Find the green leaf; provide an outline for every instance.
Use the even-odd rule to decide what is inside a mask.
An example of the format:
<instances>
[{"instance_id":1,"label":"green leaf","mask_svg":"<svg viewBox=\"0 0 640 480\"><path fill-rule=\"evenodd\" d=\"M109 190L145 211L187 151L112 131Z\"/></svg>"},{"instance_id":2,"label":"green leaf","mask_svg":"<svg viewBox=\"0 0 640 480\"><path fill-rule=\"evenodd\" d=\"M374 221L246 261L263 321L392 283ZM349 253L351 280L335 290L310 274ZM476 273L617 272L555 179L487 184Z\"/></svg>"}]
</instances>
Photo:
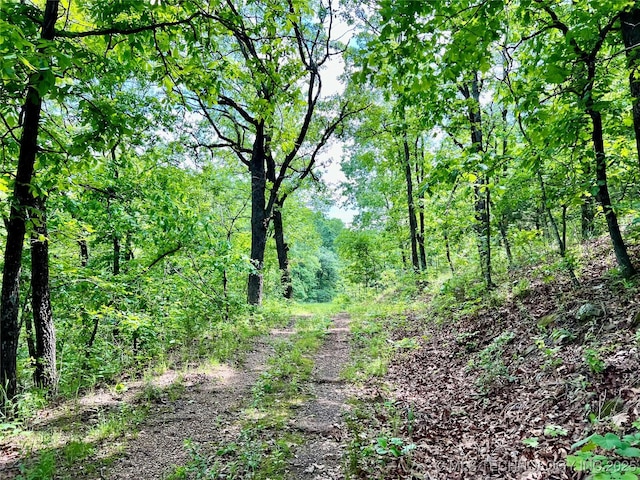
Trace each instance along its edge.
<instances>
[{"instance_id":1,"label":"green leaf","mask_svg":"<svg viewBox=\"0 0 640 480\"><path fill-rule=\"evenodd\" d=\"M619 455L629 458L640 458L640 449L636 447L628 447L626 448L620 448L616 449L616 453Z\"/></svg>"},{"instance_id":2,"label":"green leaf","mask_svg":"<svg viewBox=\"0 0 640 480\"><path fill-rule=\"evenodd\" d=\"M607 433L604 437L600 435L594 435L592 438L592 442L597 445L607 450L611 450L620 446L622 443L621 439L616 435L612 433Z\"/></svg>"}]
</instances>

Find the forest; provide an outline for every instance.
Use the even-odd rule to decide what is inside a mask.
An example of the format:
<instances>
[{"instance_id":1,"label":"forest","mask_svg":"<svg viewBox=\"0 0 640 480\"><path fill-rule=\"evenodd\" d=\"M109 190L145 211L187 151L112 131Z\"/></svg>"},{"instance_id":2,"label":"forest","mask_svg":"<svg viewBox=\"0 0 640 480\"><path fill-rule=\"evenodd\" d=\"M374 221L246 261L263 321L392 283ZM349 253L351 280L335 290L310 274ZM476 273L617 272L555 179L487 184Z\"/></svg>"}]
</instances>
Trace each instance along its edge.
<instances>
[{"instance_id":1,"label":"forest","mask_svg":"<svg viewBox=\"0 0 640 480\"><path fill-rule=\"evenodd\" d=\"M637 479L640 475L640 57L640 1L625 0L0 0L0 231L2 282L0 297L0 478L314 479L541 478Z\"/></svg>"}]
</instances>

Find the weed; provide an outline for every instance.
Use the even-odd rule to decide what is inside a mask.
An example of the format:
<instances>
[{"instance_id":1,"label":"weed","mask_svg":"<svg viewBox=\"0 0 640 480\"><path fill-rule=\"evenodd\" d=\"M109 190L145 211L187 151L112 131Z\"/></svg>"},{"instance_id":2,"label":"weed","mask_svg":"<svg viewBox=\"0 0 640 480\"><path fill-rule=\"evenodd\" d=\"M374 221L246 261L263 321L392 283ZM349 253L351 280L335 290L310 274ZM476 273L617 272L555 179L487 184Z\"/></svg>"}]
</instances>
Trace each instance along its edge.
<instances>
[{"instance_id":1,"label":"weed","mask_svg":"<svg viewBox=\"0 0 640 480\"><path fill-rule=\"evenodd\" d=\"M592 348L588 348L584 350L584 360L588 367L590 371L594 374L601 374L605 368L605 364L602 358L599 350Z\"/></svg>"},{"instance_id":2,"label":"weed","mask_svg":"<svg viewBox=\"0 0 640 480\"><path fill-rule=\"evenodd\" d=\"M634 460L640 457L640 431L621 437L610 432L604 435L594 434L572 445L572 449L580 449L573 455L566 456L567 465L577 471L584 471L592 473L594 478L601 480L626 479L637 479L640 472L640 468L631 464L629 460ZM638 422L633 423L636 428L640 427Z\"/></svg>"},{"instance_id":3,"label":"weed","mask_svg":"<svg viewBox=\"0 0 640 480\"><path fill-rule=\"evenodd\" d=\"M556 425L546 425L544 429L544 435L549 437L554 438L561 436L566 436L568 433L566 429L560 426Z\"/></svg>"},{"instance_id":4,"label":"weed","mask_svg":"<svg viewBox=\"0 0 640 480\"><path fill-rule=\"evenodd\" d=\"M564 342L570 342L576 338L575 334L569 330L565 328L556 328L551 332L550 337L555 343L560 344Z\"/></svg>"},{"instance_id":5,"label":"weed","mask_svg":"<svg viewBox=\"0 0 640 480\"><path fill-rule=\"evenodd\" d=\"M350 436L346 452L347 460L346 465L348 478L376 478L382 465L402 459L405 465L410 461L411 453L416 447L410 438L415 420L412 408L402 409L393 401L370 403L354 400L351 408L345 416L345 423Z\"/></svg>"},{"instance_id":6,"label":"weed","mask_svg":"<svg viewBox=\"0 0 640 480\"><path fill-rule=\"evenodd\" d=\"M377 442L376 453L380 455L390 455L396 458L407 455L416 448L416 445L412 443L406 444L402 438L395 437L389 438L384 436L377 438Z\"/></svg>"},{"instance_id":7,"label":"weed","mask_svg":"<svg viewBox=\"0 0 640 480\"><path fill-rule=\"evenodd\" d=\"M20 467L21 475L17 476L17 480L41 480L54 478L57 470L56 465L57 464L55 452L51 450L42 453L36 461L28 466L22 465Z\"/></svg>"},{"instance_id":8,"label":"weed","mask_svg":"<svg viewBox=\"0 0 640 480\"><path fill-rule=\"evenodd\" d=\"M524 298L528 296L531 290L531 286L529 280L525 278L521 278L513 287L512 290L512 295L516 298Z\"/></svg>"},{"instance_id":9,"label":"weed","mask_svg":"<svg viewBox=\"0 0 640 480\"><path fill-rule=\"evenodd\" d=\"M478 347L478 337L480 333L479 331L474 331L472 332L463 332L457 335L455 340L457 345L462 346L465 352L470 353L476 351Z\"/></svg>"},{"instance_id":10,"label":"weed","mask_svg":"<svg viewBox=\"0 0 640 480\"><path fill-rule=\"evenodd\" d=\"M544 337L539 336L534 339L534 341L539 350L542 354L545 360L542 368L545 370L557 367L563 364L562 359L557 356L562 347L559 346L551 347L546 344Z\"/></svg>"},{"instance_id":11,"label":"weed","mask_svg":"<svg viewBox=\"0 0 640 480\"><path fill-rule=\"evenodd\" d=\"M487 395L495 384L504 380L510 380L509 370L504 363L503 357L505 346L513 340L516 335L510 331L505 331L494 339L489 345L475 355L468 363L468 369L480 371L476 383L480 394Z\"/></svg>"},{"instance_id":12,"label":"weed","mask_svg":"<svg viewBox=\"0 0 640 480\"><path fill-rule=\"evenodd\" d=\"M404 339L394 343L390 338L390 333L395 329L400 328L406 324L407 320L406 314L399 313L406 309L406 305L368 304L370 305L353 307L351 315L352 349L350 364L341 373L342 377L352 382L362 382L369 378L382 376L387 372L387 367L397 349L411 349L419 347L416 339Z\"/></svg>"}]
</instances>

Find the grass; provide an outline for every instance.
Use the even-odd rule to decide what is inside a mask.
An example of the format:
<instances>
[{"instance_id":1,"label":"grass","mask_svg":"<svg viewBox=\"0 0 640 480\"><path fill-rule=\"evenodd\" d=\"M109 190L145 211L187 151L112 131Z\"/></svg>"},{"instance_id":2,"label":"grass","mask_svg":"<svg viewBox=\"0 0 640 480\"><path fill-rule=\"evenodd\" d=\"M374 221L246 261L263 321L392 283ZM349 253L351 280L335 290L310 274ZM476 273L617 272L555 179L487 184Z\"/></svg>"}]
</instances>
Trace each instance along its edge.
<instances>
[{"instance_id":1,"label":"grass","mask_svg":"<svg viewBox=\"0 0 640 480\"><path fill-rule=\"evenodd\" d=\"M97 423L91 428L82 423L70 423L62 425L58 429L31 435L31 444L27 451L26 460L21 463L18 480L43 480L55 478L66 479L76 478L79 472L88 475L95 474L103 467L109 464L122 453L123 442L135 434L138 428L148 415L149 409L148 403L134 406L124 405L115 412L99 414ZM99 458L95 455L99 450L103 450ZM109 446L105 450L102 446Z\"/></svg>"},{"instance_id":2,"label":"grass","mask_svg":"<svg viewBox=\"0 0 640 480\"><path fill-rule=\"evenodd\" d=\"M410 307L404 303L395 304L375 303L368 303L352 306L349 311L351 318L350 326L352 334L352 354L350 363L342 373L343 378L351 382L361 383L372 377L381 377L386 373L388 365L397 349L397 345L392 342L390 335L393 330L407 324L407 315L403 313Z\"/></svg>"},{"instance_id":3,"label":"grass","mask_svg":"<svg viewBox=\"0 0 640 480\"><path fill-rule=\"evenodd\" d=\"M116 411L102 410L97 413L97 422L91 425L79 418L72 402L59 420L45 427L44 431L35 431L25 427L46 404L45 397L35 390L24 392L14 406L19 418L9 423L3 423L2 433L25 452L19 466L21 480L38 480L76 478L75 472L91 475L112 462L125 450L127 441L135 435L148 415L152 404L160 402L173 402L184 394L185 387L181 379L164 388L154 386L152 378L171 368L186 368L196 362L201 364L203 360L213 365L231 359L239 359L253 344L255 338L278 326L286 325L289 321L289 310L280 303L267 304L249 316L227 324L221 323L193 345L183 346L170 354L170 358L165 355L160 356L160 361L148 366L145 375L145 386L133 404L125 404ZM116 380L110 389L112 394L123 394L128 388L124 381ZM314 343L303 335L300 339L303 348L310 348ZM76 399L81 395L76 388Z\"/></svg>"},{"instance_id":4,"label":"grass","mask_svg":"<svg viewBox=\"0 0 640 480\"><path fill-rule=\"evenodd\" d=\"M234 440L210 445L199 445L192 441L184 442L190 458L189 462L174 469L168 480L223 479L284 480L289 460L292 456L295 448L303 442L302 436L291 430L287 421L293 417L295 408L308 398L306 387L313 368L312 355L320 348L330 322L327 313L332 309L323 305L309 308L296 308L293 313L297 316L294 335L287 339L277 339L273 344L275 352L268 360L268 369L260 375L252 390L252 397L239 422L239 434Z\"/></svg>"}]
</instances>

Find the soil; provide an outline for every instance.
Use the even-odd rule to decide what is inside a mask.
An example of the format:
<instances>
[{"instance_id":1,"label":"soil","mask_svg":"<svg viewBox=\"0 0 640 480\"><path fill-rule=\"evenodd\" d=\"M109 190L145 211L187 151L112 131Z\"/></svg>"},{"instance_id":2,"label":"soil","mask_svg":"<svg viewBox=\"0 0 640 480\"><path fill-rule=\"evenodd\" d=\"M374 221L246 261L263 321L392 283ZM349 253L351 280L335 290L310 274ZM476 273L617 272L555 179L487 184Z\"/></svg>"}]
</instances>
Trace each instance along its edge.
<instances>
[{"instance_id":1,"label":"soil","mask_svg":"<svg viewBox=\"0 0 640 480\"><path fill-rule=\"evenodd\" d=\"M177 399L170 400L163 395L154 400L152 410L136 435L127 435L124 453L116 455L117 445L100 445L98 458L114 455L114 462L106 462L99 472L89 475L80 471L74 472L74 478L119 480L132 479L162 479L174 471L176 466L184 465L190 460L184 445L187 439L196 444L204 444L223 439L234 440L239 434L242 411L251 399L251 390L260 375L267 367L267 360L274 352L272 344L296 332L291 328L276 330L256 342L252 351L248 352L240 366L222 365L205 369L195 369L186 374L170 371L153 380L153 386L161 391L180 379L183 390ZM348 316L338 314L329 330L323 345L314 358L315 364L312 381L308 387L316 397L299 407L295 418L290 420L290 427L304 436L304 442L291 461L290 479L342 479L340 464L339 421L347 395L345 387L338 375L349 356L348 341ZM43 431L66 422L95 422L99 416L126 403L133 403L150 384L139 381L128 384L125 392L100 391L79 399L73 403L43 411L32 428L36 431ZM21 458L19 446L0 442L0 479L15 478L19 473L17 467Z\"/></svg>"},{"instance_id":2,"label":"soil","mask_svg":"<svg viewBox=\"0 0 640 480\"><path fill-rule=\"evenodd\" d=\"M342 446L342 414L346 409L346 401L350 394L349 387L340 377L340 373L348 361L350 356L349 343L349 320L347 315L338 315L333 320L333 324L329 329L324 344L315 356L315 363L310 387L315 398L302 406L291 422L292 427L304 434L305 442L297 451L291 465L290 480L342 480L344 476L341 470Z\"/></svg>"},{"instance_id":3,"label":"soil","mask_svg":"<svg viewBox=\"0 0 640 480\"><path fill-rule=\"evenodd\" d=\"M637 286L630 288L608 273L616 263L606 242L594 241L580 277L581 286L575 289L566 275L523 270L514 273L514 286L526 278L529 286L496 305L487 304L473 313L458 315L458 319L446 318L436 322L429 316L410 318L409 326L393 335L393 339L409 338L420 339L419 348L399 355L392 363L382 386L372 380L360 396L364 402L394 401L398 411L411 412L411 420L404 416L401 435L416 446L409 459L398 460L381 472L368 471L360 478L409 479L577 479L586 477L585 472L576 472L566 466L566 457L575 452L572 445L594 433L616 432L620 436L635 430L631 423L640 417L640 357L637 331L640 324L640 297ZM498 337L508 333L508 339L491 357L487 353ZM636 246L631 249L637 265L640 258L640 248ZM368 426L374 437L379 425ZM586 318L580 313L588 310L594 313Z\"/></svg>"},{"instance_id":4,"label":"soil","mask_svg":"<svg viewBox=\"0 0 640 480\"><path fill-rule=\"evenodd\" d=\"M186 389L179 399L149 417L136 439L130 442L124 455L107 471L102 474L101 478L112 480L141 479L162 479L173 471L176 466L184 465L189 459L184 444L187 439L199 444L206 442L212 437L237 433L228 430L228 426L234 427L234 420L246 401L257 378L266 367L266 360L272 352L271 341L289 332L282 330L272 332L270 336L257 342L254 349L247 354L242 366L235 368L224 366L209 374L200 374L186 377Z\"/></svg>"}]
</instances>

